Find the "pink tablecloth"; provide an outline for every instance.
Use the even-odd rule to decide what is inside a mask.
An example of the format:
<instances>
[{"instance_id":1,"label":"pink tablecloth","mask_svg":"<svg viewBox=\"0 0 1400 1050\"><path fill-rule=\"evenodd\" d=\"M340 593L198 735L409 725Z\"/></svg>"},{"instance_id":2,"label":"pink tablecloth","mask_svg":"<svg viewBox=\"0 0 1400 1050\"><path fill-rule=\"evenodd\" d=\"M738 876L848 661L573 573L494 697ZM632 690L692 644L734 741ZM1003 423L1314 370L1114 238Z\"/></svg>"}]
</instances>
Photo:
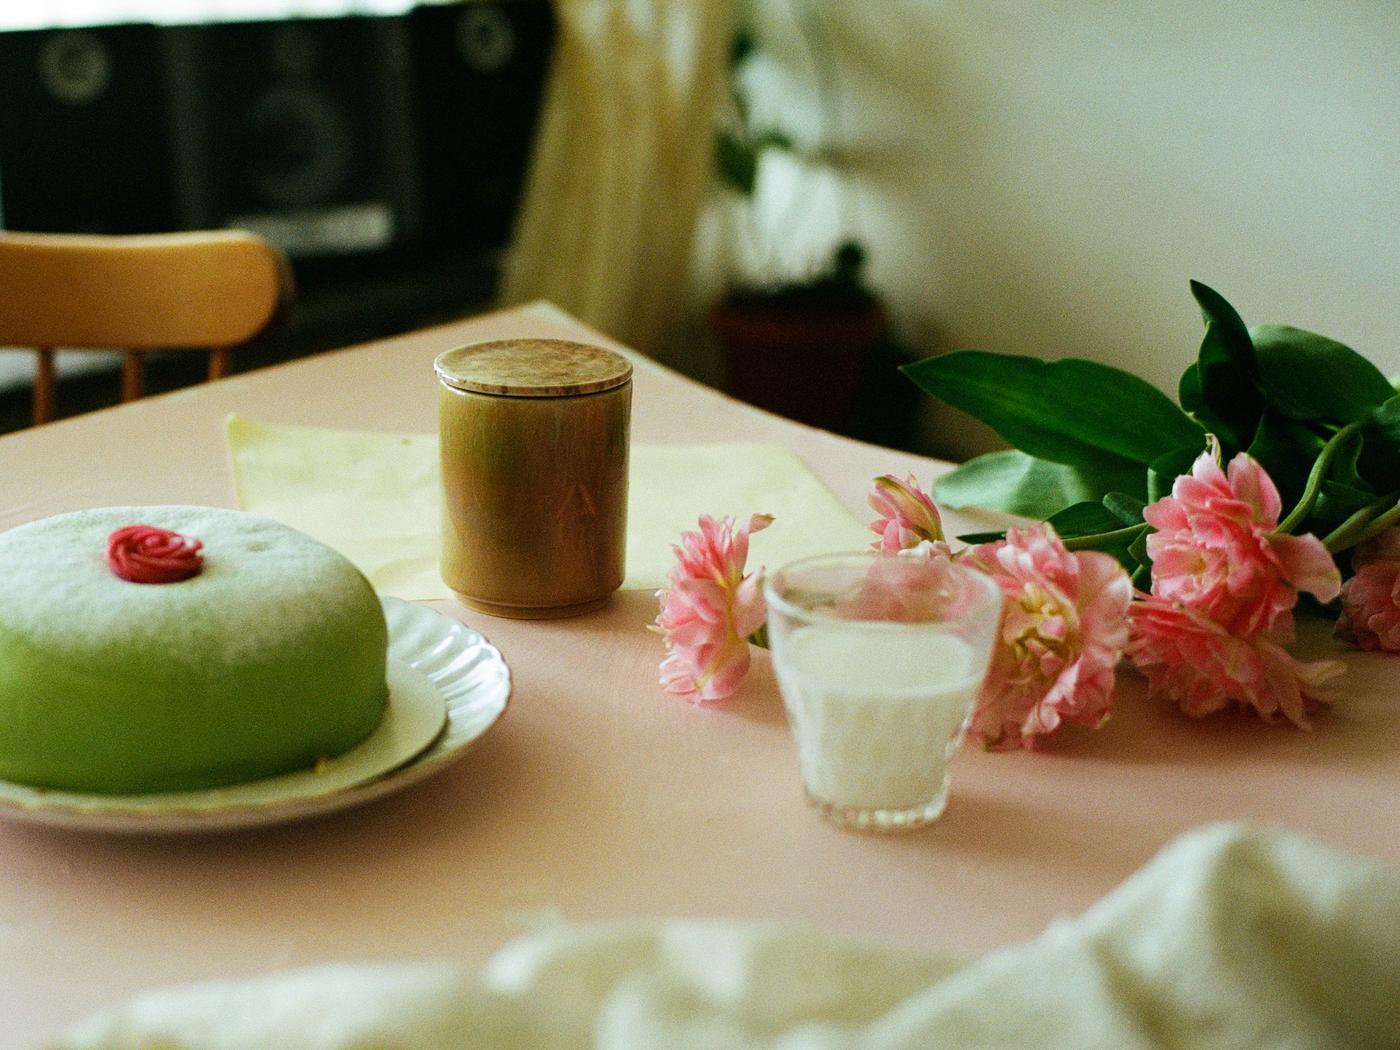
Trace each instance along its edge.
<instances>
[{"instance_id":1,"label":"pink tablecloth","mask_svg":"<svg viewBox=\"0 0 1400 1050\"><path fill-rule=\"evenodd\" d=\"M515 672L516 693L505 719L457 767L426 783L359 810L284 828L199 839L138 841L3 825L0 842L0 1044L23 1046L141 988L333 960L446 958L474 965L528 925L557 916L576 921L641 916L728 916L815 925L960 953L975 953L1037 934L1053 916L1081 911L1183 830L1217 818L1284 824L1361 854L1400 862L1400 686L1388 658L1351 654L1344 701L1309 734L1232 715L1196 722L1145 701L1140 681L1123 674L1113 721L1099 732L1071 732L1043 753L987 754L969 748L957 758L953 802L937 826L905 837L877 838L834 830L804 806L788 729L765 653L734 703L701 709L662 695L654 681L660 642L642 628L656 613L652 597L634 591L594 615L550 623L507 622L441 605L498 643ZM220 424L230 410L275 422L402 431L434 429L433 355L456 344L510 334L589 336L585 329L535 314L504 313L424 331L0 439L0 528L76 507L114 503L233 502ZM637 367L634 438L653 443L716 439L775 442L793 450L857 512L874 474L915 470L924 481L947 465L838 438L762 414L644 361ZM985 524L951 515L954 531Z\"/></svg>"}]
</instances>

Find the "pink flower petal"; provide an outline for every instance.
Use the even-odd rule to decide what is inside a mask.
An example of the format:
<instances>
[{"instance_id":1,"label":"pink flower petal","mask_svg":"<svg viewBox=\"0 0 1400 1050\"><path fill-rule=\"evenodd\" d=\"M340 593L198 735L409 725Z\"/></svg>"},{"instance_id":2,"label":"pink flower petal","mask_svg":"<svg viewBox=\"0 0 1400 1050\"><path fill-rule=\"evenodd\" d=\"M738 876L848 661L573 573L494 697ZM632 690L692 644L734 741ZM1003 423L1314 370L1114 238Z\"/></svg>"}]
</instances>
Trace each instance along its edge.
<instances>
[{"instance_id":1,"label":"pink flower petal","mask_svg":"<svg viewBox=\"0 0 1400 1050\"><path fill-rule=\"evenodd\" d=\"M1342 582L1340 573L1331 555L1315 535L1281 535L1272 538L1272 545L1281 565L1284 579L1298 591L1310 593L1320 601L1329 602L1339 595Z\"/></svg>"},{"instance_id":2,"label":"pink flower petal","mask_svg":"<svg viewBox=\"0 0 1400 1050\"><path fill-rule=\"evenodd\" d=\"M1277 489L1261 465L1242 452L1230 462L1228 476L1217 464L1214 444L1193 463L1192 473L1176 478L1171 494L1145 508L1144 519L1158 531L1147 537L1146 546L1153 563L1151 593L1158 598L1182 604L1221 624L1228 632L1246 637L1267 631L1283 636L1292 631L1292 611L1302 589L1325 601L1335 597L1341 580L1329 554L1316 537L1273 535L1281 507Z\"/></svg>"},{"instance_id":3,"label":"pink flower petal","mask_svg":"<svg viewBox=\"0 0 1400 1050\"><path fill-rule=\"evenodd\" d=\"M921 488L913 474L901 481L892 475L882 475L874 480L867 502L880 516L868 526L881 538L872 546L889 554L914 547L924 542L938 542L943 540L940 514L931 497Z\"/></svg>"},{"instance_id":4,"label":"pink flower petal","mask_svg":"<svg viewBox=\"0 0 1400 1050\"><path fill-rule=\"evenodd\" d=\"M1375 539L1359 546L1354 553L1352 564L1356 574L1342 587L1342 615L1338 625L1339 631L1362 649L1400 652L1400 555L1400 536L1400 528L1391 528Z\"/></svg>"},{"instance_id":5,"label":"pink flower petal","mask_svg":"<svg viewBox=\"0 0 1400 1050\"><path fill-rule=\"evenodd\" d=\"M1176 702L1184 712L1197 718L1222 709L1233 702L1253 709L1268 722L1282 717L1302 728L1308 728L1308 712L1330 699L1323 686L1344 669L1338 661L1300 662L1289 655L1277 641L1263 633L1249 637L1232 634L1226 627L1197 610L1156 597L1148 597L1135 602L1131 612L1132 638L1127 649L1129 656L1148 681L1149 696Z\"/></svg>"},{"instance_id":6,"label":"pink flower petal","mask_svg":"<svg viewBox=\"0 0 1400 1050\"><path fill-rule=\"evenodd\" d=\"M764 622L765 612L758 574L744 577L749 535L766 527L774 520L768 515L754 514L745 525L736 528L732 518L700 517L697 532L685 531L674 549L678 560L669 575L670 586L657 593L660 608L653 626L663 635L667 653L660 666L660 681L665 690L701 703L726 698L734 692L750 666L747 638Z\"/></svg>"},{"instance_id":7,"label":"pink flower petal","mask_svg":"<svg viewBox=\"0 0 1400 1050\"><path fill-rule=\"evenodd\" d=\"M1048 523L1023 530L1010 529L1005 540L972 548L959 559L994 576L1005 595L1001 641L994 653L988 678L977 700L970 732L990 749L1033 747L1036 741L1054 732L1063 721L1098 726L1111 711L1115 668L1128 637L1127 614L1134 590L1126 573L1113 557L1099 552L1069 552Z\"/></svg>"},{"instance_id":8,"label":"pink flower petal","mask_svg":"<svg viewBox=\"0 0 1400 1050\"><path fill-rule=\"evenodd\" d=\"M1254 513L1254 520L1271 529L1278 523L1282 508L1279 492L1268 474L1258 462L1242 451L1232 459L1228 467L1228 484L1232 493L1250 506Z\"/></svg>"}]
</instances>

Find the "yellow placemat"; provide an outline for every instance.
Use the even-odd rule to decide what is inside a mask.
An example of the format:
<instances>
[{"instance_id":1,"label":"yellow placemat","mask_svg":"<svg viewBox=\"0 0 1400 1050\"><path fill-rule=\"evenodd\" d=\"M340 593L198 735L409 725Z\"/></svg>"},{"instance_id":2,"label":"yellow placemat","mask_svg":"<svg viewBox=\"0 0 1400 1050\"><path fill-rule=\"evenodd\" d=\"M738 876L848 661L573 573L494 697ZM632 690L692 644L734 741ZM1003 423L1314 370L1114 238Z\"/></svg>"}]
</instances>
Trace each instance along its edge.
<instances>
[{"instance_id":1,"label":"yellow placemat","mask_svg":"<svg viewBox=\"0 0 1400 1050\"><path fill-rule=\"evenodd\" d=\"M410 600L450 598L438 574L439 516L437 437L265 424L234 415L227 419L226 432L239 506L304 531L342 552L364 572L378 592ZM674 560L670 547L702 514L733 515L742 521L755 512L774 514L775 525L752 538L749 566L774 566L801 556L868 546L872 537L795 455L780 447L758 444L632 446L625 589L660 588Z\"/></svg>"}]
</instances>

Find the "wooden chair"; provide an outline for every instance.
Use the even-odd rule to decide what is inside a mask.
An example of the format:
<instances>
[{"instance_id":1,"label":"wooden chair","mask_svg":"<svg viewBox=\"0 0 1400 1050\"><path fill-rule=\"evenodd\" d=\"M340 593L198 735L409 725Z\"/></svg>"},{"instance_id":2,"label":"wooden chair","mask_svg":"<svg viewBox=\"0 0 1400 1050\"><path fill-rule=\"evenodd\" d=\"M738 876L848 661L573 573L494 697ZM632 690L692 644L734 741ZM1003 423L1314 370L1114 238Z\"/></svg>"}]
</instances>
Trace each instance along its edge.
<instances>
[{"instance_id":1,"label":"wooden chair","mask_svg":"<svg viewBox=\"0 0 1400 1050\"><path fill-rule=\"evenodd\" d=\"M231 349L263 332L291 299L291 270L283 253L261 238L240 230L121 236L75 235L0 231L0 347L37 350L33 419L38 424L53 419L55 396L55 349L116 349L123 350L122 401L143 396L145 351L198 349L210 353L208 379L219 379L228 373Z\"/></svg>"}]
</instances>

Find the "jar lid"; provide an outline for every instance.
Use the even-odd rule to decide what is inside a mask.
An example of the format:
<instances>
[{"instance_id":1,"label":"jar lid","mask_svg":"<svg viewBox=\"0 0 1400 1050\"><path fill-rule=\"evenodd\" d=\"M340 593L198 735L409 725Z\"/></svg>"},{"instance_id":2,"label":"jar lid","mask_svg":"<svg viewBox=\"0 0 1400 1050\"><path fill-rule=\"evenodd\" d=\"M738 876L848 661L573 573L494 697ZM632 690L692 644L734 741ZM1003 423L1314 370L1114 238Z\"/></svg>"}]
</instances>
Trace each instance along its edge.
<instances>
[{"instance_id":1,"label":"jar lid","mask_svg":"<svg viewBox=\"0 0 1400 1050\"><path fill-rule=\"evenodd\" d=\"M599 392L618 387L631 379L632 367L628 360L616 352L595 346L557 339L512 339L468 345L444 352L435 359L434 366L439 379L449 387L464 391L505 396L542 398L574 396Z\"/></svg>"}]
</instances>

